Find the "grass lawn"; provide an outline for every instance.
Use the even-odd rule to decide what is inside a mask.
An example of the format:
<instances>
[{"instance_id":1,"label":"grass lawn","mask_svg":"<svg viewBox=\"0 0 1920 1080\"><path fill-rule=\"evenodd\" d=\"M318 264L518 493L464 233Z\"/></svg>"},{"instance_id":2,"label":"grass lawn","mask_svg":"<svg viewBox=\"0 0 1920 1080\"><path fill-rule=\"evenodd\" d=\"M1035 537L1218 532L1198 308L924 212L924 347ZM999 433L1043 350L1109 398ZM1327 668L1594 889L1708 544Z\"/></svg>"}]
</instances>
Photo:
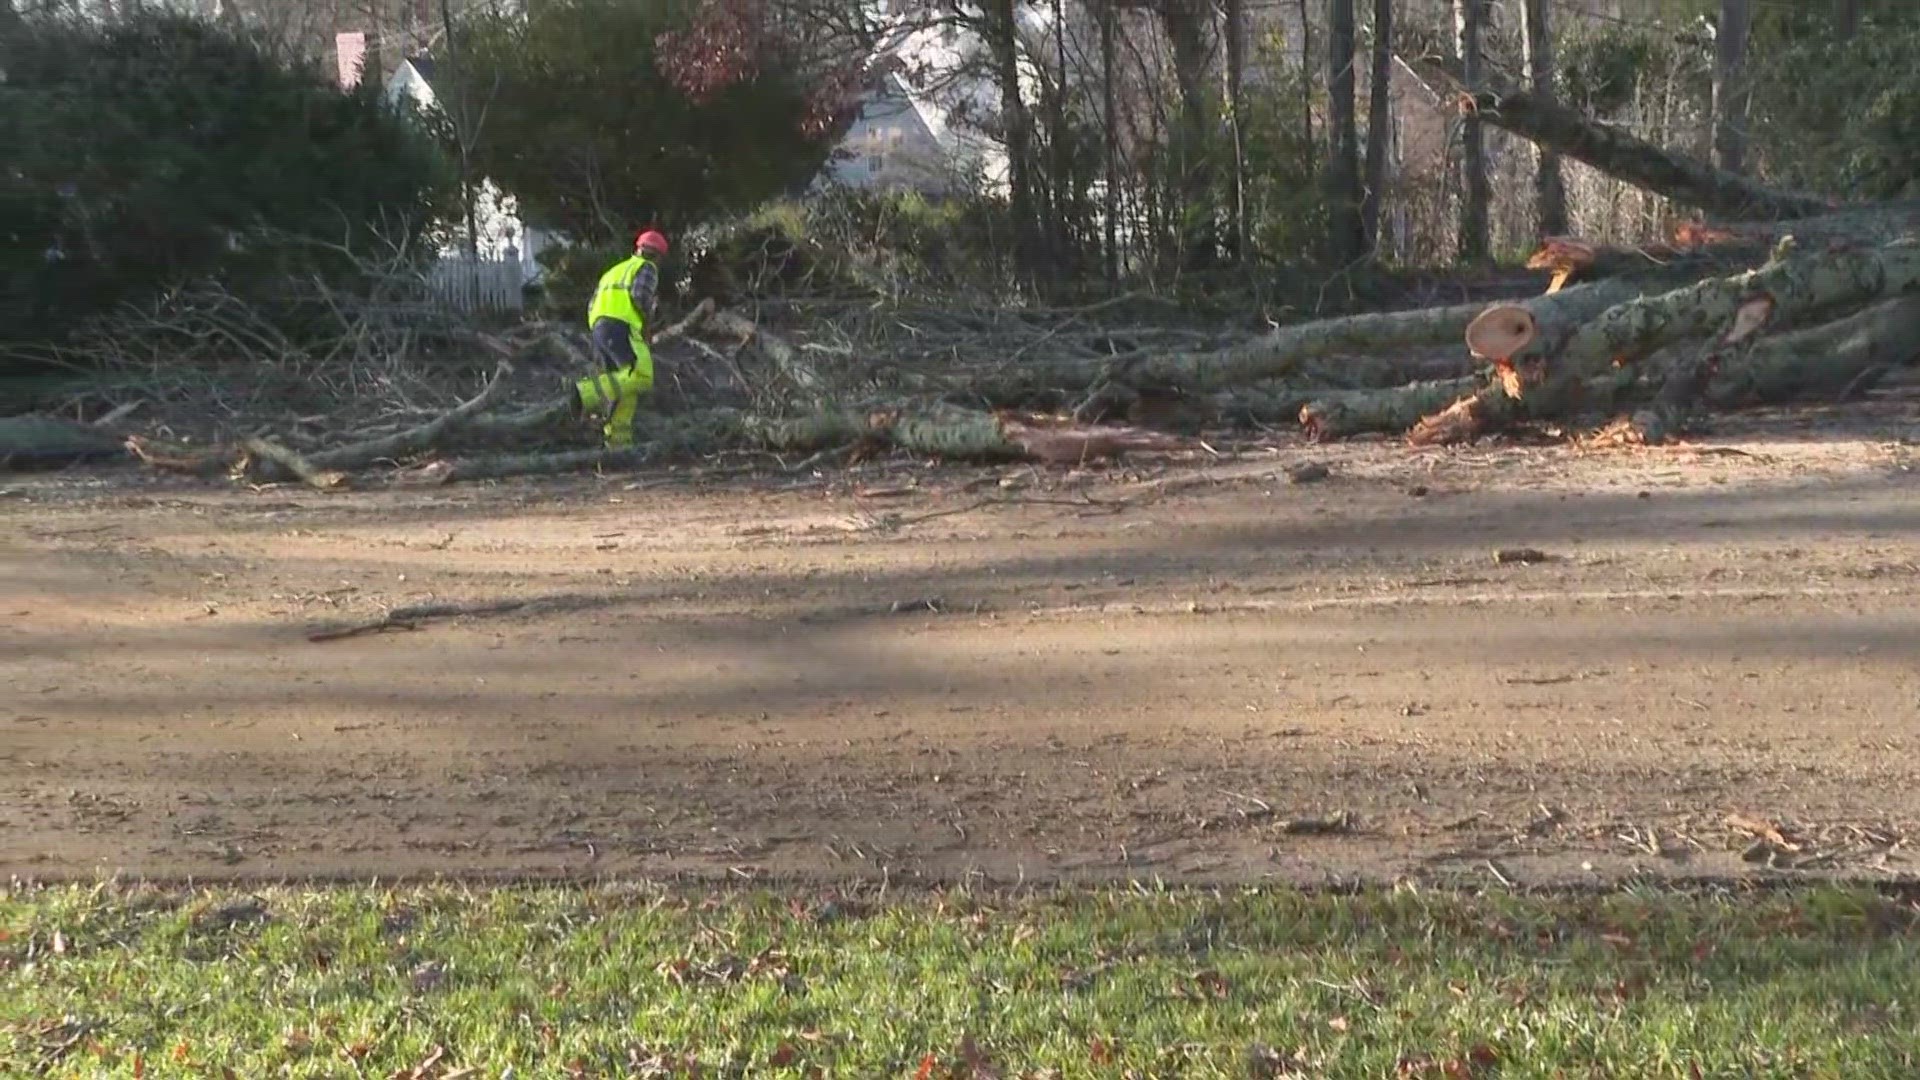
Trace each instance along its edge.
<instances>
[{"instance_id":1,"label":"grass lawn","mask_svg":"<svg viewBox=\"0 0 1920 1080\"><path fill-rule=\"evenodd\" d=\"M67 886L0 891L0 1076L489 1078L659 1075L903 1077L1475 1076L1920 1077L1920 905L1867 891L1828 888L1746 895L1629 891L1599 896L1088 890L1013 897L952 892L877 899L583 886L472 889L456 886L271 888L257 893Z\"/></svg>"}]
</instances>

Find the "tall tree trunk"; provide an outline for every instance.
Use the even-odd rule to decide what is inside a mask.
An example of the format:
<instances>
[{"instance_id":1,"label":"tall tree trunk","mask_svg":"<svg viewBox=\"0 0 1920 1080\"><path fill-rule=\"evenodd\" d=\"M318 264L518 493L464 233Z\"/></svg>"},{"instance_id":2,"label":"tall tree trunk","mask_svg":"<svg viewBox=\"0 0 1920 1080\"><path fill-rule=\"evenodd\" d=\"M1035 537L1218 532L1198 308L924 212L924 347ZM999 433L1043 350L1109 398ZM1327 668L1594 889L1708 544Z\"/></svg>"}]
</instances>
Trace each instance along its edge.
<instances>
[{"instance_id":1,"label":"tall tree trunk","mask_svg":"<svg viewBox=\"0 0 1920 1080\"><path fill-rule=\"evenodd\" d=\"M1110 283L1117 286L1120 274L1120 254L1118 244L1117 219L1119 207L1119 149L1116 80L1116 12L1113 0L1100 0L1099 12L1102 65L1102 118L1104 142L1105 188L1103 195L1104 239L1107 277Z\"/></svg>"},{"instance_id":2,"label":"tall tree trunk","mask_svg":"<svg viewBox=\"0 0 1920 1080\"><path fill-rule=\"evenodd\" d=\"M1373 39L1371 53L1368 131L1365 159L1365 184L1361 215L1364 242L1368 250L1377 254L1380 247L1380 218L1385 193L1392 130L1391 91L1393 15L1393 0L1373 0Z\"/></svg>"},{"instance_id":3,"label":"tall tree trunk","mask_svg":"<svg viewBox=\"0 0 1920 1080\"><path fill-rule=\"evenodd\" d=\"M1048 212L1043 216L1049 249L1053 254L1056 267L1063 266L1071 249L1068 216L1073 188L1072 157L1067 117L1069 78L1065 37L1066 29L1063 0L1053 0L1052 6L1055 54L1055 77L1050 113L1051 132L1048 137L1050 182L1047 203Z\"/></svg>"},{"instance_id":4,"label":"tall tree trunk","mask_svg":"<svg viewBox=\"0 0 1920 1080\"><path fill-rule=\"evenodd\" d=\"M1551 0L1525 0L1523 35L1523 57L1527 85L1534 95L1546 101L1554 101L1555 58L1549 10ZM1536 205L1536 233L1542 236L1564 235L1569 229L1567 198L1559 154L1536 145L1535 201Z\"/></svg>"},{"instance_id":5,"label":"tall tree trunk","mask_svg":"<svg viewBox=\"0 0 1920 1080\"><path fill-rule=\"evenodd\" d=\"M1183 259L1189 268L1211 266L1217 262L1219 236L1214 212L1213 171L1212 163L1214 102L1209 75L1212 57L1208 41L1207 0L1162 0L1158 11L1171 48L1176 81L1180 95L1179 152Z\"/></svg>"},{"instance_id":6,"label":"tall tree trunk","mask_svg":"<svg viewBox=\"0 0 1920 1080\"><path fill-rule=\"evenodd\" d=\"M1015 233L1015 262L1021 272L1032 274L1044 269L1045 255L1036 202L1031 116L1023 99L1020 85L1015 0L989 0L983 5L985 34L1001 105L1008 158L1010 197Z\"/></svg>"},{"instance_id":7,"label":"tall tree trunk","mask_svg":"<svg viewBox=\"0 0 1920 1080\"><path fill-rule=\"evenodd\" d=\"M1250 258L1246 198L1246 174L1243 135L1243 87L1246 58L1246 33L1244 0L1223 0L1224 33L1226 53L1226 88L1232 152L1232 185L1231 224L1232 258L1237 265Z\"/></svg>"},{"instance_id":8,"label":"tall tree trunk","mask_svg":"<svg viewBox=\"0 0 1920 1080\"><path fill-rule=\"evenodd\" d=\"M1462 138L1463 201L1458 244L1458 257L1467 262L1485 262L1490 254L1490 215L1491 195L1483 125L1476 111L1463 115ZM1485 62L1482 45L1489 0L1453 0L1455 20L1455 45L1466 84L1471 90L1479 90L1483 83Z\"/></svg>"},{"instance_id":9,"label":"tall tree trunk","mask_svg":"<svg viewBox=\"0 0 1920 1080\"><path fill-rule=\"evenodd\" d=\"M1313 49L1311 20L1308 0L1297 0L1299 17L1301 25L1301 91L1302 133L1306 156L1304 164L1308 173L1312 173L1319 165L1319 157L1314 138L1314 85L1313 73L1316 63Z\"/></svg>"},{"instance_id":10,"label":"tall tree trunk","mask_svg":"<svg viewBox=\"0 0 1920 1080\"><path fill-rule=\"evenodd\" d=\"M1713 142L1715 164L1722 169L1738 174L1744 173L1746 141L1747 99L1744 67L1751 22L1750 0L1721 0L1712 88Z\"/></svg>"},{"instance_id":11,"label":"tall tree trunk","mask_svg":"<svg viewBox=\"0 0 1920 1080\"><path fill-rule=\"evenodd\" d=\"M466 75L456 40L449 0L440 0L440 14L446 39L446 50L455 97L455 109L458 115L455 132L458 145L459 181L467 235L466 242L468 257L478 258L478 230L471 162L471 148L477 135L473 128L474 119L468 105Z\"/></svg>"},{"instance_id":12,"label":"tall tree trunk","mask_svg":"<svg viewBox=\"0 0 1920 1080\"><path fill-rule=\"evenodd\" d=\"M1365 256L1366 244L1362 221L1356 105L1356 30L1354 0L1329 0L1328 83L1329 88L1330 158L1325 174L1330 221L1329 256L1336 265L1350 265Z\"/></svg>"}]
</instances>

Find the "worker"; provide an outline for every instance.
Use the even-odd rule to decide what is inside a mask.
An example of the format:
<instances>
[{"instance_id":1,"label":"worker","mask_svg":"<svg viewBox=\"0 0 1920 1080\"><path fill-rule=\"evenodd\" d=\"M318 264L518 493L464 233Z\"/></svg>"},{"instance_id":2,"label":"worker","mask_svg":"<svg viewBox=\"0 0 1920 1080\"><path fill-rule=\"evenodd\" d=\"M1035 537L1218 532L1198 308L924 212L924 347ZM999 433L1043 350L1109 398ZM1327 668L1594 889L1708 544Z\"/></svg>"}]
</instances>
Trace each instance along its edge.
<instances>
[{"instance_id":1,"label":"worker","mask_svg":"<svg viewBox=\"0 0 1920 1080\"><path fill-rule=\"evenodd\" d=\"M633 420L640 398L650 391L655 376L650 351L659 282L659 260L666 256L670 247L664 234L650 229L638 234L634 255L608 269L599 280L586 317L594 350L606 370L575 383L580 408L589 414L608 413L603 432L607 448L631 447L634 441Z\"/></svg>"}]
</instances>

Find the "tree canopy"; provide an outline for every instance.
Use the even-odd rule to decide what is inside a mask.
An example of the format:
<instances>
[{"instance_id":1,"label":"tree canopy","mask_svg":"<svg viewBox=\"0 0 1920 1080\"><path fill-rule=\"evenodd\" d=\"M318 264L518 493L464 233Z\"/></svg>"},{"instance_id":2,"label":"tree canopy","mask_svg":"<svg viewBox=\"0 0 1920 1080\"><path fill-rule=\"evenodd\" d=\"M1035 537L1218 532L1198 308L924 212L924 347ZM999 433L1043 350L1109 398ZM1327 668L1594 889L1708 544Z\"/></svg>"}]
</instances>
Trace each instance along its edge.
<instances>
[{"instance_id":1,"label":"tree canopy","mask_svg":"<svg viewBox=\"0 0 1920 1080\"><path fill-rule=\"evenodd\" d=\"M441 96L459 136L471 148L473 168L515 194L524 220L589 240L613 240L646 223L675 224L719 212L747 209L807 184L831 153L835 87L827 76L806 72L755 15L752 4L694 4L673 0L553 0L522 14L483 14L466 23L447 64L450 92Z\"/></svg>"},{"instance_id":2,"label":"tree canopy","mask_svg":"<svg viewBox=\"0 0 1920 1080\"><path fill-rule=\"evenodd\" d=\"M221 277L240 290L270 269L311 265L360 246L374 230L402 242L428 228L448 191L450 174L439 148L370 89L344 93L323 76L231 26L154 10L138 9L104 24L51 16L20 19L0 39L0 141L9 150L0 175L0 274L4 274L6 335L16 339L59 331L122 300L137 298L188 277Z\"/></svg>"}]
</instances>

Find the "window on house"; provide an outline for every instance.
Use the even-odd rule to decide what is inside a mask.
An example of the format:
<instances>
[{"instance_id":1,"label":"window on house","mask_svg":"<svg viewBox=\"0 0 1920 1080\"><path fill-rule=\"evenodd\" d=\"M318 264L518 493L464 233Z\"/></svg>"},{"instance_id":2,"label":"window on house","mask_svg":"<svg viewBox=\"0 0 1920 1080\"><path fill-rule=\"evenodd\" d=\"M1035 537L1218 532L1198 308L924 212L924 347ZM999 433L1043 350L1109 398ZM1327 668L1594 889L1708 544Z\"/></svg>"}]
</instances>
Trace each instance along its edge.
<instances>
[{"instance_id":1,"label":"window on house","mask_svg":"<svg viewBox=\"0 0 1920 1080\"><path fill-rule=\"evenodd\" d=\"M884 153L880 151L876 150L869 154L867 160L868 170L870 174L878 174L884 169Z\"/></svg>"}]
</instances>

